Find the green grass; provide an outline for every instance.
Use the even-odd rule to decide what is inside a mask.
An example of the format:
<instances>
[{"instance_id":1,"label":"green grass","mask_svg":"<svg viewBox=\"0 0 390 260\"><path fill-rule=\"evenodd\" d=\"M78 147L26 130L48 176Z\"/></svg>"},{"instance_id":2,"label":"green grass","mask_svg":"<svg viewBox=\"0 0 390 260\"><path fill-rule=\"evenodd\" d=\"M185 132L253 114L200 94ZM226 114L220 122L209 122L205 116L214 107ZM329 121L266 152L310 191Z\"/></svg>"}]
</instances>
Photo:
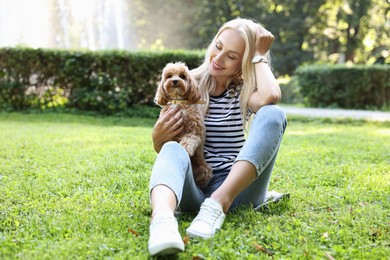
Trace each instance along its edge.
<instances>
[{"instance_id":1,"label":"green grass","mask_svg":"<svg viewBox=\"0 0 390 260\"><path fill-rule=\"evenodd\" d=\"M156 155L152 148L151 135L154 119L57 114L0 113L0 259L148 259L147 245L150 209L149 210L148 180ZM390 123L368 123L360 121L338 121L323 119L291 118L278 157L270 187L279 191L292 193L290 200L274 205L264 212L256 212L249 208L241 208L228 214L223 228L214 239L204 241L190 240L184 253L178 255L179 260L195 257L210 259L269 259L270 255L277 259L325 259L331 256L337 259L386 259L390 254ZM180 230L183 236L194 215L179 216Z\"/></svg>"}]
</instances>

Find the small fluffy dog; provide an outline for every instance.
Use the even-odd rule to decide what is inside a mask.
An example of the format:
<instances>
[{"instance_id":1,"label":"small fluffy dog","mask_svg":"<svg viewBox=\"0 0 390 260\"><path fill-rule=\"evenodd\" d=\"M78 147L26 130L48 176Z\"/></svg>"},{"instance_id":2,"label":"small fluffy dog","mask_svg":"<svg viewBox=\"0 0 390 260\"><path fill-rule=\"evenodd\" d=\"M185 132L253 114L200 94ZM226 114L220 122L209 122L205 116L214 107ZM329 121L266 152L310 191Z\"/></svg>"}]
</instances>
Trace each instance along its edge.
<instances>
[{"instance_id":1,"label":"small fluffy dog","mask_svg":"<svg viewBox=\"0 0 390 260\"><path fill-rule=\"evenodd\" d=\"M155 101L158 105L162 107L161 115L171 106L178 106L182 111L184 118L184 131L173 139L178 142L183 146L190 156L195 181L199 187L205 187L211 179L212 171L204 159L204 150L205 130L202 113L197 104L201 104L201 96L196 81L191 75L187 66L181 62L175 63L168 63L163 70L161 80L158 86Z\"/></svg>"}]
</instances>

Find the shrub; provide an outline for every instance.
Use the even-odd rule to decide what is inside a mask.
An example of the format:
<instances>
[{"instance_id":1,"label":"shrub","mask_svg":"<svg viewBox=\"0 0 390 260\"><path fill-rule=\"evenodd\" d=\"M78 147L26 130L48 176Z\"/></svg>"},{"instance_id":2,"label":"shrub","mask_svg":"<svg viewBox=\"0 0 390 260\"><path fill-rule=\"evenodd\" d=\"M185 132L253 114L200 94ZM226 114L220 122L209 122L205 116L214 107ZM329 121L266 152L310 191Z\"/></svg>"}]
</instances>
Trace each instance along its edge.
<instances>
[{"instance_id":1,"label":"shrub","mask_svg":"<svg viewBox=\"0 0 390 260\"><path fill-rule=\"evenodd\" d=\"M300 92L298 83L296 77L289 77L285 80L282 80L279 84L281 89L282 95L282 97L281 102L285 104L296 104L303 103L303 98Z\"/></svg>"},{"instance_id":2,"label":"shrub","mask_svg":"<svg viewBox=\"0 0 390 260\"><path fill-rule=\"evenodd\" d=\"M388 109L390 104L390 65L356 65L352 66L344 65L335 65L331 66L319 65L314 66L303 66L298 68L295 73L298 78L298 82L301 93L307 105L317 107L336 107L352 109Z\"/></svg>"},{"instance_id":3,"label":"shrub","mask_svg":"<svg viewBox=\"0 0 390 260\"><path fill-rule=\"evenodd\" d=\"M142 103L152 104L160 74L166 63L173 61L183 61L191 68L197 67L202 61L203 53L199 51L186 52L182 51L152 52L106 51L73 51L23 48L2 48L0 52L0 109L7 110L19 110L31 108L44 109L54 107L63 107L94 111L107 114L123 110L127 107Z\"/></svg>"}]
</instances>

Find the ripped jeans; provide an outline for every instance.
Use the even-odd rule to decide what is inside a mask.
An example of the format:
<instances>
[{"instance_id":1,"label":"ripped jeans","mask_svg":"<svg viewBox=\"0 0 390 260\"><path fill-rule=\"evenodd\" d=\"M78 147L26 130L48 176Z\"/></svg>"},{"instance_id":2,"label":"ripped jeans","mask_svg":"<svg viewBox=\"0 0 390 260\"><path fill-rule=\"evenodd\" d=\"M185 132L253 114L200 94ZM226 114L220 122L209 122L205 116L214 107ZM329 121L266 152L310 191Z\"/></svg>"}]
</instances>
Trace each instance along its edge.
<instances>
[{"instance_id":1,"label":"ripped jeans","mask_svg":"<svg viewBox=\"0 0 390 260\"><path fill-rule=\"evenodd\" d=\"M249 133L243 146L235 161L247 161L253 164L257 171L257 177L249 186L236 197L230 209L234 208L240 205L252 205L255 207L263 203L267 193L271 175L275 162L279 148L287 123L286 117L282 109L275 105L268 105L261 108L256 114L251 124ZM150 180L150 192L156 185L164 185L170 188L176 196L177 200L177 210L184 212L195 212L199 210L202 203L207 198L223 183L230 171L217 172L213 171L213 176L208 186L202 189L197 186L194 180L189 155L179 143L171 141L164 144L154 164Z\"/></svg>"}]
</instances>

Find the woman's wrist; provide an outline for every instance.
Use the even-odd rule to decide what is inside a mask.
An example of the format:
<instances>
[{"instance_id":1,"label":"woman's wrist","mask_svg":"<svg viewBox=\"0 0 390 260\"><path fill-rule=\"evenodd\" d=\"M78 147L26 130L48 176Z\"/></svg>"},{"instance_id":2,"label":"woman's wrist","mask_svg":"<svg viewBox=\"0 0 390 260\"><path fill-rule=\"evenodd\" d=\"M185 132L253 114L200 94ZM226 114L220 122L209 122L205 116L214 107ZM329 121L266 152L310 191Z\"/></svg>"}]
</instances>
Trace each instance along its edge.
<instances>
[{"instance_id":1,"label":"woman's wrist","mask_svg":"<svg viewBox=\"0 0 390 260\"><path fill-rule=\"evenodd\" d=\"M265 55L260 53L260 52L256 50L252 58L252 63L254 64L263 63L267 64L268 62L268 61Z\"/></svg>"},{"instance_id":2,"label":"woman's wrist","mask_svg":"<svg viewBox=\"0 0 390 260\"><path fill-rule=\"evenodd\" d=\"M257 55L253 57L252 62L253 64L257 64L261 63L268 64L268 60L266 59L267 58L261 55Z\"/></svg>"}]
</instances>

